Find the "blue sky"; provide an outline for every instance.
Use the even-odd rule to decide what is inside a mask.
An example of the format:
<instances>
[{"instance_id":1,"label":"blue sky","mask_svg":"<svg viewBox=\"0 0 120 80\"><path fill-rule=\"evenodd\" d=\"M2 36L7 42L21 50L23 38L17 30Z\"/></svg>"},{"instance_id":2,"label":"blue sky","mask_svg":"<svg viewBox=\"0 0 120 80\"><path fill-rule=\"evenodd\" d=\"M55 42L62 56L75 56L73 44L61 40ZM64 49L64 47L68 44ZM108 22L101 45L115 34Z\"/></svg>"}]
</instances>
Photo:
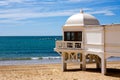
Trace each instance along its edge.
<instances>
[{"instance_id":1,"label":"blue sky","mask_svg":"<svg viewBox=\"0 0 120 80\"><path fill-rule=\"evenodd\" d=\"M62 27L65 23L68 17L76 13L79 13L81 8L85 11L84 12L91 14L97 18L100 22L102 24L110 24L115 23L120 24L120 0L81 0L0 0L0 36L37 36L56 35L62 35Z\"/></svg>"}]
</instances>

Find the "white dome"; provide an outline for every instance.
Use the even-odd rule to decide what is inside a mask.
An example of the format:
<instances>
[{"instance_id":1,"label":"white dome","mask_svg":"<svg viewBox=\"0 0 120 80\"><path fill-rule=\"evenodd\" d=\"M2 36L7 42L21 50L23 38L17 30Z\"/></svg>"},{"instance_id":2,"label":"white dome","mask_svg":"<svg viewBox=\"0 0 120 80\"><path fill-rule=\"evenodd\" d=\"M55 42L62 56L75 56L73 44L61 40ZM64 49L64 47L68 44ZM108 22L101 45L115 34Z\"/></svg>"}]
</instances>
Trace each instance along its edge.
<instances>
[{"instance_id":1,"label":"white dome","mask_svg":"<svg viewBox=\"0 0 120 80\"><path fill-rule=\"evenodd\" d=\"M99 21L93 16L92 15L81 12L80 13L73 15L67 19L66 24L63 26L79 26L92 25L99 25Z\"/></svg>"}]
</instances>

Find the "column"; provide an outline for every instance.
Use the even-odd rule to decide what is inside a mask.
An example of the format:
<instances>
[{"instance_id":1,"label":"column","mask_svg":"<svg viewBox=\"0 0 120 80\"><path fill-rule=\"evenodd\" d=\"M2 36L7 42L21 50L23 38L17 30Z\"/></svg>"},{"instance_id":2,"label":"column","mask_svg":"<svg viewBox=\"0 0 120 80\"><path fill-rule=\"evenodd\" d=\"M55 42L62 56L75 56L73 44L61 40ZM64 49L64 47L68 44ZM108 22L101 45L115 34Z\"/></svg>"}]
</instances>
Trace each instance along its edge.
<instances>
[{"instance_id":1,"label":"column","mask_svg":"<svg viewBox=\"0 0 120 80\"><path fill-rule=\"evenodd\" d=\"M82 70L86 70L86 56L84 51L82 54L82 63L83 61L82 66Z\"/></svg>"},{"instance_id":2,"label":"column","mask_svg":"<svg viewBox=\"0 0 120 80\"><path fill-rule=\"evenodd\" d=\"M80 62L83 62L82 57L82 53L80 53ZM82 69L82 64L80 64L80 68Z\"/></svg>"},{"instance_id":3,"label":"column","mask_svg":"<svg viewBox=\"0 0 120 80\"><path fill-rule=\"evenodd\" d=\"M106 60L104 54L102 54L101 61L101 70L102 74L106 74Z\"/></svg>"},{"instance_id":4,"label":"column","mask_svg":"<svg viewBox=\"0 0 120 80\"><path fill-rule=\"evenodd\" d=\"M66 53L62 52L62 57L61 55L62 59L62 71L65 71L67 68L67 64L65 62L65 54Z\"/></svg>"}]
</instances>

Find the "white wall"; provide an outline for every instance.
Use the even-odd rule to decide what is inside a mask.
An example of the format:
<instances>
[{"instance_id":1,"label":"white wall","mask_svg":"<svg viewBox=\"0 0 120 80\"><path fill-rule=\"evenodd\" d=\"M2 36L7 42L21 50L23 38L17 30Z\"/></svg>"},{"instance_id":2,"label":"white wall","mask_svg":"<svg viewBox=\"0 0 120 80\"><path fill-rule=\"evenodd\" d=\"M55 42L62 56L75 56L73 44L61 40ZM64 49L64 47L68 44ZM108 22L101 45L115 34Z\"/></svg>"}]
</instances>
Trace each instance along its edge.
<instances>
[{"instance_id":1,"label":"white wall","mask_svg":"<svg viewBox=\"0 0 120 80\"><path fill-rule=\"evenodd\" d=\"M120 54L120 25L113 25L109 26L106 26L105 29L105 51L109 53L116 53Z\"/></svg>"},{"instance_id":2,"label":"white wall","mask_svg":"<svg viewBox=\"0 0 120 80\"><path fill-rule=\"evenodd\" d=\"M102 44L102 33L100 32L86 32L86 44L97 44L95 45L99 44L97 45Z\"/></svg>"},{"instance_id":3,"label":"white wall","mask_svg":"<svg viewBox=\"0 0 120 80\"><path fill-rule=\"evenodd\" d=\"M104 50L104 38L103 40L104 36L103 27L87 27L85 30L85 49L92 51L101 52L105 51Z\"/></svg>"},{"instance_id":4,"label":"white wall","mask_svg":"<svg viewBox=\"0 0 120 80\"><path fill-rule=\"evenodd\" d=\"M100 27L86 27L84 36L85 38L85 49L89 51L98 52L105 52L106 54L106 58L110 57L111 56L115 56L120 57L120 24L118 25L107 25L103 27L102 26Z\"/></svg>"}]
</instances>

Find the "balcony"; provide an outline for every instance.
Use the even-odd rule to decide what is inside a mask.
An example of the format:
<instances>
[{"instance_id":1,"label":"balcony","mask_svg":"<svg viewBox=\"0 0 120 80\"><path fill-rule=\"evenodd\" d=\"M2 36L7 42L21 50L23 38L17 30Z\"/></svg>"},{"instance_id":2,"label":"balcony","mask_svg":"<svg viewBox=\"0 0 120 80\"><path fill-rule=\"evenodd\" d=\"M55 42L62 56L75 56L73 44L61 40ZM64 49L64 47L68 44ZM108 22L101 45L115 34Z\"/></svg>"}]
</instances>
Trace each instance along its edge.
<instances>
[{"instance_id":1,"label":"balcony","mask_svg":"<svg viewBox=\"0 0 120 80\"><path fill-rule=\"evenodd\" d=\"M56 48L54 49L65 49L68 50L66 49L72 50L76 50L83 49L83 43L80 41L56 41Z\"/></svg>"}]
</instances>

